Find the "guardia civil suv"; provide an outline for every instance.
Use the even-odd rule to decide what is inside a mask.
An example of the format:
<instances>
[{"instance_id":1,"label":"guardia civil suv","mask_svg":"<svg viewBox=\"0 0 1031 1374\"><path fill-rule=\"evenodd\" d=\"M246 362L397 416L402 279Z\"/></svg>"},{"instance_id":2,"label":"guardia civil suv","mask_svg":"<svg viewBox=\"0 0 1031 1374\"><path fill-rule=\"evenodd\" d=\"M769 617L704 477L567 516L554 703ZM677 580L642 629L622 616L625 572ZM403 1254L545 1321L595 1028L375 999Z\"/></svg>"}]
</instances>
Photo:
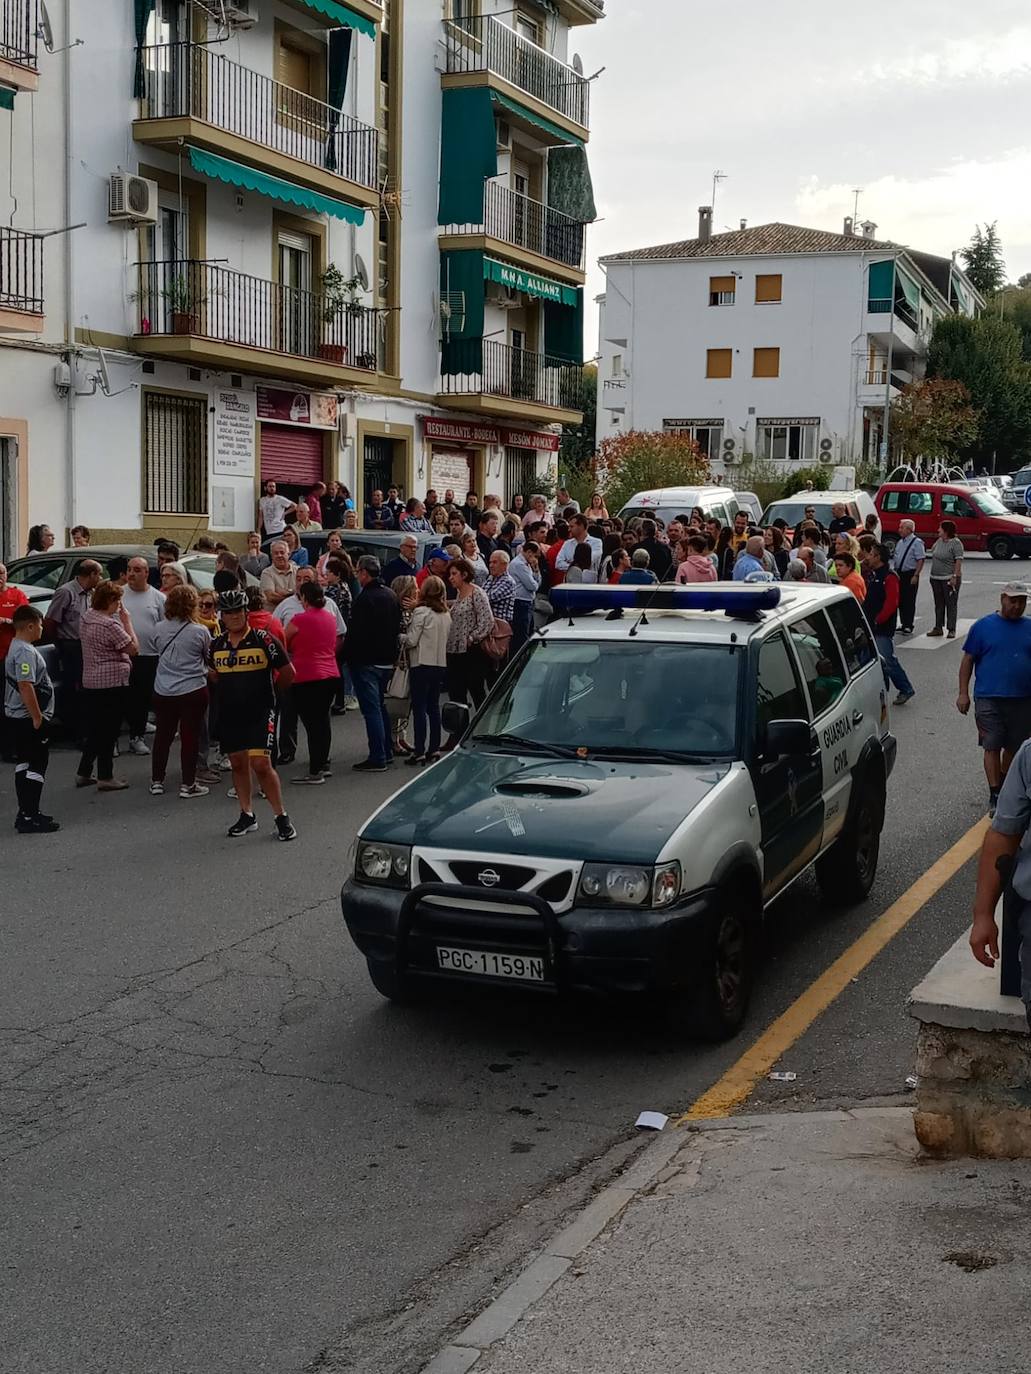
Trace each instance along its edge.
<instances>
[{"instance_id":1,"label":"guardia civil suv","mask_svg":"<svg viewBox=\"0 0 1031 1374\"><path fill-rule=\"evenodd\" d=\"M889 728L886 682L868 626L851 592L830 586L713 584L693 587L563 587L554 594L563 616L525 645L474 717L454 703L445 708L445 722L463 734L457 748L390 798L361 828L342 896L343 917L380 993L401 1001L425 985L450 981L526 988L647 994L661 1003L674 1024L710 1039L732 1035L746 1016L763 910L810 866L829 901L847 903L864 899L874 882L895 742Z\"/></svg>"}]
</instances>

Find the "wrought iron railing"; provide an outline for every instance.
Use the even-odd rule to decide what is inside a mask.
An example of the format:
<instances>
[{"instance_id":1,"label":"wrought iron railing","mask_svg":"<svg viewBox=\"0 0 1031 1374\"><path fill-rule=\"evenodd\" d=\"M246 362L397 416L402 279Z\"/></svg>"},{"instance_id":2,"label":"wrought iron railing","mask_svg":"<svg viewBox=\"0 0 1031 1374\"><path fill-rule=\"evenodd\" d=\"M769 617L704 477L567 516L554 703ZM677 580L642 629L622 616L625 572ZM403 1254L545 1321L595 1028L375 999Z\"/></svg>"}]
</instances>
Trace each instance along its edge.
<instances>
[{"instance_id":1,"label":"wrought iron railing","mask_svg":"<svg viewBox=\"0 0 1031 1374\"><path fill-rule=\"evenodd\" d=\"M378 132L320 100L247 68L202 45L188 43L147 46L141 50L144 79L141 118L152 119L189 116L320 169L329 171L372 190L378 184Z\"/></svg>"},{"instance_id":2,"label":"wrought iron railing","mask_svg":"<svg viewBox=\"0 0 1031 1374\"><path fill-rule=\"evenodd\" d=\"M585 270L585 227L583 223L495 181L484 182L484 210L482 223L444 226L444 234L483 233L552 260L581 270Z\"/></svg>"},{"instance_id":3,"label":"wrought iron railing","mask_svg":"<svg viewBox=\"0 0 1031 1374\"><path fill-rule=\"evenodd\" d=\"M493 16L468 16L445 21L446 70L450 73L490 71L582 127L588 127L590 84L574 68L559 60Z\"/></svg>"},{"instance_id":4,"label":"wrought iron railing","mask_svg":"<svg viewBox=\"0 0 1031 1374\"><path fill-rule=\"evenodd\" d=\"M43 290L43 239L39 235L6 227L0 227L0 308L42 315L44 309Z\"/></svg>"},{"instance_id":5,"label":"wrought iron railing","mask_svg":"<svg viewBox=\"0 0 1031 1374\"><path fill-rule=\"evenodd\" d=\"M445 340L442 346L442 392L449 394L485 394L516 399L539 405L576 410L582 409L584 397L583 368L565 360L505 344L497 340L472 338Z\"/></svg>"},{"instance_id":6,"label":"wrought iron railing","mask_svg":"<svg viewBox=\"0 0 1031 1374\"><path fill-rule=\"evenodd\" d=\"M0 59L8 62L26 67L34 71L38 71L39 27L39 0L0 0Z\"/></svg>"},{"instance_id":7,"label":"wrought iron railing","mask_svg":"<svg viewBox=\"0 0 1031 1374\"><path fill-rule=\"evenodd\" d=\"M139 263L139 285L136 297L139 313L137 332L142 335L190 335L269 351L333 362L352 368L375 371L378 363L381 311L359 305L332 305L325 296L245 274L203 261L178 260Z\"/></svg>"}]
</instances>

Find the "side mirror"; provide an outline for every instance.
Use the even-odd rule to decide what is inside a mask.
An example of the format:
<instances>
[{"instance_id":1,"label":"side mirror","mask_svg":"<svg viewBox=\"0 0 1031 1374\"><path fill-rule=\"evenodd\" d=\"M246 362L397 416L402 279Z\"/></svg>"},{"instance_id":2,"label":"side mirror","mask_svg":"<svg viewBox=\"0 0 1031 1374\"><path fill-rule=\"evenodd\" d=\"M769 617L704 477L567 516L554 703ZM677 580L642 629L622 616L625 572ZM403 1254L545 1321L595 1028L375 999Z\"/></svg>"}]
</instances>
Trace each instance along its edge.
<instances>
[{"instance_id":1,"label":"side mirror","mask_svg":"<svg viewBox=\"0 0 1031 1374\"><path fill-rule=\"evenodd\" d=\"M764 752L769 759L785 757L803 757L809 755L812 747L811 726L806 720L773 720L766 728Z\"/></svg>"},{"instance_id":2,"label":"side mirror","mask_svg":"<svg viewBox=\"0 0 1031 1374\"><path fill-rule=\"evenodd\" d=\"M441 713L441 720L444 728L451 736L458 737L462 735L467 731L470 721L470 710L466 704L450 701L443 705Z\"/></svg>"}]
</instances>

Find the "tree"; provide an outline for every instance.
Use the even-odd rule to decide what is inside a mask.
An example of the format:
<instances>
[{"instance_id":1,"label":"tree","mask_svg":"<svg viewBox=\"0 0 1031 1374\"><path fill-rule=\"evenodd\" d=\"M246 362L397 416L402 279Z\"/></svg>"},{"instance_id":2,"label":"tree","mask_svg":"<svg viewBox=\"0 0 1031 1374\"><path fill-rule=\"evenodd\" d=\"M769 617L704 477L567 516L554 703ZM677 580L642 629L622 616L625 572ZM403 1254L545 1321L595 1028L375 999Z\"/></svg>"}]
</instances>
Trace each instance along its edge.
<instances>
[{"instance_id":1,"label":"tree","mask_svg":"<svg viewBox=\"0 0 1031 1374\"><path fill-rule=\"evenodd\" d=\"M1022 337L1022 356L1026 362L1031 362L1031 274L1028 274L1027 286L1009 286L999 293L991 303L991 311L1013 324L1019 331Z\"/></svg>"},{"instance_id":2,"label":"tree","mask_svg":"<svg viewBox=\"0 0 1031 1374\"><path fill-rule=\"evenodd\" d=\"M975 441L978 431L978 415L970 403L970 394L962 382L931 377L905 386L891 405L891 427L893 456L898 461L913 461L924 459L934 462L952 458Z\"/></svg>"},{"instance_id":3,"label":"tree","mask_svg":"<svg viewBox=\"0 0 1031 1374\"><path fill-rule=\"evenodd\" d=\"M560 443L560 470L570 476L586 467L595 450L598 375L596 364L586 364L583 369L583 397L582 401L583 419L578 425L563 425Z\"/></svg>"},{"instance_id":4,"label":"tree","mask_svg":"<svg viewBox=\"0 0 1031 1374\"><path fill-rule=\"evenodd\" d=\"M604 492L607 508L612 512L618 511L638 491L667 486L691 486L708 484L711 480L708 461L693 440L678 432L654 431L629 431L623 434L607 438L599 445L595 462L597 487Z\"/></svg>"},{"instance_id":5,"label":"tree","mask_svg":"<svg viewBox=\"0 0 1031 1374\"><path fill-rule=\"evenodd\" d=\"M995 221L984 226L976 226L970 243L961 253L967 276L975 288L984 295L988 296L999 290L1004 284L1006 279L1005 266Z\"/></svg>"},{"instance_id":6,"label":"tree","mask_svg":"<svg viewBox=\"0 0 1031 1374\"><path fill-rule=\"evenodd\" d=\"M1022 274L1018 279L1017 284L1019 288L1024 289L1031 288L1031 272Z\"/></svg>"},{"instance_id":7,"label":"tree","mask_svg":"<svg viewBox=\"0 0 1031 1374\"><path fill-rule=\"evenodd\" d=\"M926 376L962 381L978 414L977 435L963 447L964 456L990 468L994 460L1002 472L1031 454L1031 367L1023 360L1021 332L1009 322L987 314L975 319L962 316L948 316L938 321L929 348Z\"/></svg>"}]
</instances>

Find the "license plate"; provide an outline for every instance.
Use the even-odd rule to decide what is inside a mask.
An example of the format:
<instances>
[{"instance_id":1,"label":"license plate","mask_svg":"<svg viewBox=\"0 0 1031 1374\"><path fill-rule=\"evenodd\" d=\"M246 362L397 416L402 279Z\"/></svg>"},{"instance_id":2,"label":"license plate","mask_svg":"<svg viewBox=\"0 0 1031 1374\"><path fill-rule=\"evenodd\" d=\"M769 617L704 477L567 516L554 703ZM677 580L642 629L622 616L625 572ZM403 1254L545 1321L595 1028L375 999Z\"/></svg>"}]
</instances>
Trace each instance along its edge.
<instances>
[{"instance_id":1,"label":"license plate","mask_svg":"<svg viewBox=\"0 0 1031 1374\"><path fill-rule=\"evenodd\" d=\"M446 971L520 980L544 981L544 960L539 957L489 952L447 947L437 947L439 968Z\"/></svg>"}]
</instances>

